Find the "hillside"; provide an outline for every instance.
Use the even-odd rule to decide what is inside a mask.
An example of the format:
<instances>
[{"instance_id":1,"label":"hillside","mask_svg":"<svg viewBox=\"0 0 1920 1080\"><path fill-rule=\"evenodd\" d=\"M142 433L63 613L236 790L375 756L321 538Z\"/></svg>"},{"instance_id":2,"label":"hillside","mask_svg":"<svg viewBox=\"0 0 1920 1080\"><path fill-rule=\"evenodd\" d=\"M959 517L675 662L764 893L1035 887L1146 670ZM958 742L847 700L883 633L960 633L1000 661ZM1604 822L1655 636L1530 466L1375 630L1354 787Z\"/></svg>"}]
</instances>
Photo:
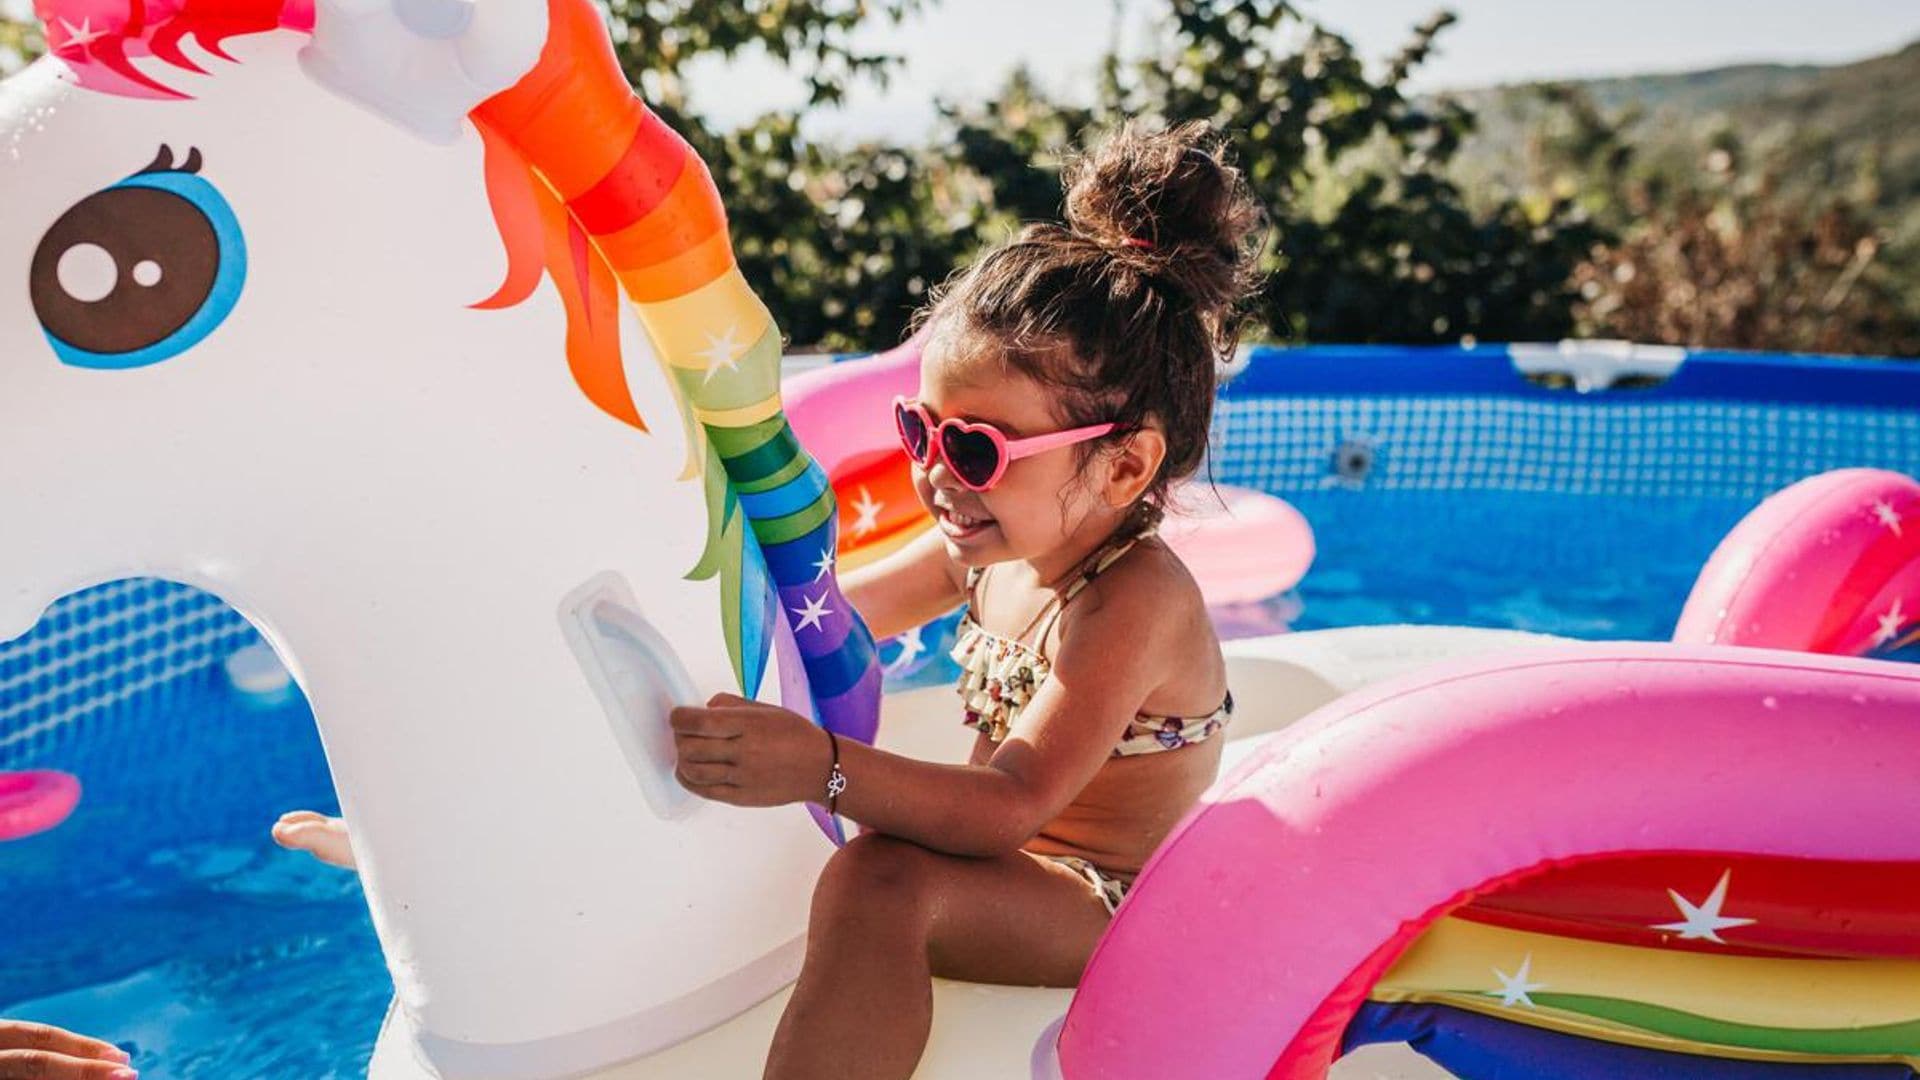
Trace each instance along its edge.
<instances>
[{"instance_id":1,"label":"hillside","mask_svg":"<svg viewBox=\"0 0 1920 1080\"><path fill-rule=\"evenodd\" d=\"M1894 53L1840 66L1753 64L1686 73L1574 81L1609 117L1638 116L1622 128L1643 168L1698 169L1708 149L1729 132L1743 145L1746 163L1770 165L1789 189L1838 191L1864 202L1905 246L1920 242L1920 90L1920 41ZM1538 178L1529 144L1547 116L1534 84L1466 91L1455 95L1477 109L1481 130L1465 144L1457 163L1461 178L1510 191Z\"/></svg>"}]
</instances>

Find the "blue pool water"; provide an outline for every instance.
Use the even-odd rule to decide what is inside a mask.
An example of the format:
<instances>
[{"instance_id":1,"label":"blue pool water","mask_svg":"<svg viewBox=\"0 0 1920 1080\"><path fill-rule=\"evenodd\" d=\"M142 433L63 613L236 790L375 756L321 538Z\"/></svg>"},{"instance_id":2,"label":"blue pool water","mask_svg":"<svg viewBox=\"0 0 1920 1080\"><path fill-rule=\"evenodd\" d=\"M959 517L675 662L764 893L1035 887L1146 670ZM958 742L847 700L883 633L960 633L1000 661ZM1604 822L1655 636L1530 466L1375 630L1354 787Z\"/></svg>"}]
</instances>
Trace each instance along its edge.
<instances>
[{"instance_id":1,"label":"blue pool water","mask_svg":"<svg viewBox=\"0 0 1920 1080\"><path fill-rule=\"evenodd\" d=\"M85 793L73 816L57 830L0 846L0 1015L54 1023L115 1041L132 1053L143 1078L312 1078L361 1076L391 989L355 877L275 847L266 832L280 811L298 806L338 812L311 714L298 696L268 708L249 705L212 669L163 695L95 719L91 737L73 741L52 760L8 762L62 768L81 777Z\"/></svg>"},{"instance_id":2,"label":"blue pool water","mask_svg":"<svg viewBox=\"0 0 1920 1080\"><path fill-rule=\"evenodd\" d=\"M1517 384L1502 357L1453 350L1327 350L1280 354L1223 398L1217 479L1281 494L1309 517L1320 557L1295 594L1232 615L1239 626L1312 628L1403 622L1509 627L1593 639L1667 638L1693 579L1719 539L1767 493L1810 473L1852 464L1920 471L1920 373L1761 358L1691 360L1672 388L1593 401L1568 401ZM57 1023L121 1043L148 1078L316 1078L361 1076L391 988L354 878L272 846L267 827L286 808L335 809L321 748L303 701L255 707L228 689L215 660L252 636L240 620L180 591L134 590L101 612L59 611L28 642L0 649L0 770L50 766L79 774L86 792L73 819L51 833L0 846L0 1014ZM1342 471L1355 446L1371 461L1363 476Z\"/></svg>"}]
</instances>

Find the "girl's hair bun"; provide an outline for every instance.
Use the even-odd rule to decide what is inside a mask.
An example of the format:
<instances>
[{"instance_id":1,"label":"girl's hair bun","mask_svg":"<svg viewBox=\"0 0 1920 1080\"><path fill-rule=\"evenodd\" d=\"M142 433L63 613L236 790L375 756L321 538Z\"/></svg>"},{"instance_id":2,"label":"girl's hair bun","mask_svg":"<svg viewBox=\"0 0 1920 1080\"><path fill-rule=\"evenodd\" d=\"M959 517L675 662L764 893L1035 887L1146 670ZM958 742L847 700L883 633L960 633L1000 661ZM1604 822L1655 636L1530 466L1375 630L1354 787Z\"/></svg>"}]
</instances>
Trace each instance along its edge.
<instances>
[{"instance_id":1,"label":"girl's hair bun","mask_svg":"<svg viewBox=\"0 0 1920 1080\"><path fill-rule=\"evenodd\" d=\"M1114 257L1183 292L1198 308L1223 320L1254 289L1264 216L1239 169L1229 163L1223 138L1206 122L1194 121L1149 134L1129 124L1069 164L1063 178L1066 186L1065 214L1068 227L1109 249Z\"/></svg>"},{"instance_id":2,"label":"girl's hair bun","mask_svg":"<svg viewBox=\"0 0 1920 1080\"><path fill-rule=\"evenodd\" d=\"M1137 525L1159 521L1171 484L1196 472L1205 460L1219 365L1231 357L1241 329L1240 305L1255 288L1264 217L1241 172L1227 161L1223 140L1210 125L1196 122L1149 134L1129 125L1098 144L1066 168L1066 224L1031 223L1009 244L991 250L938 291L924 317L950 333L987 345L1006 365L1055 392L1063 427L1112 422L1120 434L1156 424L1165 434L1166 455L1135 509ZM1077 450L1085 461L1100 445L1089 441Z\"/></svg>"}]
</instances>

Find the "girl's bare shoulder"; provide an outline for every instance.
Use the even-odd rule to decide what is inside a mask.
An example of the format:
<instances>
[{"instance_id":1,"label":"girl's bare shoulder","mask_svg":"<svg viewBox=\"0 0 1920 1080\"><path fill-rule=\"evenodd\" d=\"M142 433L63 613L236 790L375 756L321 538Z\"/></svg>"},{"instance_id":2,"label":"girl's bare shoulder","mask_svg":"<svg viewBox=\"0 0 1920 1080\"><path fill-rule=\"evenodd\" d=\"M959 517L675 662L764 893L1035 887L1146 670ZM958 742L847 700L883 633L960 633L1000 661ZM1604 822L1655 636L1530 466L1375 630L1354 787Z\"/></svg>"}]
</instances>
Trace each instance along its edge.
<instances>
[{"instance_id":1,"label":"girl's bare shoulder","mask_svg":"<svg viewBox=\"0 0 1920 1080\"><path fill-rule=\"evenodd\" d=\"M1219 651L1198 583L1179 557L1156 536L1142 541L1088 584L1060 619L1059 633L1079 632L1127 643L1129 654L1143 650L1170 656L1177 662Z\"/></svg>"}]
</instances>

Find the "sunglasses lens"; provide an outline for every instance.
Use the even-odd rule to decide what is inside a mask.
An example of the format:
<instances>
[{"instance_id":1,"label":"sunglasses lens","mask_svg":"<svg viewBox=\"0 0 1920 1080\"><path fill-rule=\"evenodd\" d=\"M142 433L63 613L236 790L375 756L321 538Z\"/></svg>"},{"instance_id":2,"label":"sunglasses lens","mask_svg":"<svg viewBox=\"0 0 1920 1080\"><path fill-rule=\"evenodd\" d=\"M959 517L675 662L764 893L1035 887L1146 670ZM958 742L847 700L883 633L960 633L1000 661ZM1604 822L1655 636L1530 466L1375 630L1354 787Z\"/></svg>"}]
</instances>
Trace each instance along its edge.
<instances>
[{"instance_id":1,"label":"sunglasses lens","mask_svg":"<svg viewBox=\"0 0 1920 1080\"><path fill-rule=\"evenodd\" d=\"M974 487L983 487L992 479L1000 464L1000 451L997 443L983 432L962 430L956 426L948 426L941 430L941 447L948 465L963 482Z\"/></svg>"},{"instance_id":2,"label":"sunglasses lens","mask_svg":"<svg viewBox=\"0 0 1920 1080\"><path fill-rule=\"evenodd\" d=\"M928 445L928 430L919 412L903 404L896 404L895 409L896 422L903 445L910 458L919 463L925 464Z\"/></svg>"}]
</instances>

